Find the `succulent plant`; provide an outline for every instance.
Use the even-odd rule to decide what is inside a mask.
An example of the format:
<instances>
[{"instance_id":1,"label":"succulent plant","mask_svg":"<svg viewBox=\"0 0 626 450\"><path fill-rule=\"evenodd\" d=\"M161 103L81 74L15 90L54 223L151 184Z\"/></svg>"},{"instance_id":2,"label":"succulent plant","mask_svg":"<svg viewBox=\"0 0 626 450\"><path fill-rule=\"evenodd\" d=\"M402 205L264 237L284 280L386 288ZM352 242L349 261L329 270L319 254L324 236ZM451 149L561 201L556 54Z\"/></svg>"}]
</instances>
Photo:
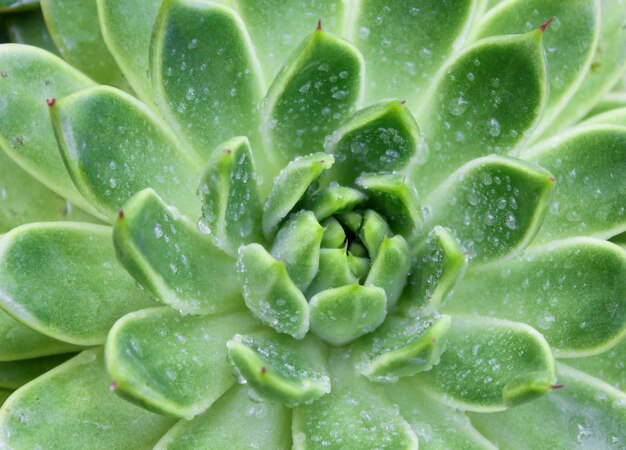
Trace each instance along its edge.
<instances>
[{"instance_id":1,"label":"succulent plant","mask_svg":"<svg viewBox=\"0 0 626 450\"><path fill-rule=\"evenodd\" d=\"M158 0L0 0L6 43L0 46L0 365L0 448L327 448L336 449L465 448L623 448L626 444L626 65L626 8L621 0L252 1Z\"/></svg>"}]
</instances>

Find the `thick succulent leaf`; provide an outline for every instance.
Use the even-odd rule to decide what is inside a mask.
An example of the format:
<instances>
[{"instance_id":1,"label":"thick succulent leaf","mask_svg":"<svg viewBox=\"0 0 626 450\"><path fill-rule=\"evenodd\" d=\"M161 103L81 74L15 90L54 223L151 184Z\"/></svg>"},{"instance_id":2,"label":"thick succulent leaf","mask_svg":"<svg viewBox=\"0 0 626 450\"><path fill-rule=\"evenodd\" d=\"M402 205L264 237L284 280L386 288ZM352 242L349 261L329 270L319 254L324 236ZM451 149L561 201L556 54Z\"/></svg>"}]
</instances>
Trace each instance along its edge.
<instances>
[{"instance_id":1,"label":"thick succulent leaf","mask_svg":"<svg viewBox=\"0 0 626 450\"><path fill-rule=\"evenodd\" d=\"M348 9L347 26L346 34L350 40L356 44L365 57L367 76L367 101L391 97L407 99L411 109L416 108L435 72L450 54L461 46L475 12L477 1L449 1L431 0L416 2L388 2L379 0L351 1L352 8Z\"/></svg>"},{"instance_id":2,"label":"thick succulent leaf","mask_svg":"<svg viewBox=\"0 0 626 450\"><path fill-rule=\"evenodd\" d=\"M430 313L442 306L463 274L467 265L467 258L461 249L457 241L448 229L436 226L430 233L424 243L415 251L411 261L411 266L406 289L403 291L399 305L400 310L408 317L418 317L425 312Z\"/></svg>"},{"instance_id":3,"label":"thick succulent leaf","mask_svg":"<svg viewBox=\"0 0 626 450\"><path fill-rule=\"evenodd\" d=\"M291 160L294 156L308 154L323 147L326 138L350 115L360 102L362 88L363 70L362 55L348 43L318 29L299 46L294 52L272 84L262 105L263 127L267 143L273 150L278 161L285 162Z\"/></svg>"},{"instance_id":4,"label":"thick succulent leaf","mask_svg":"<svg viewBox=\"0 0 626 450\"><path fill-rule=\"evenodd\" d=\"M16 163L44 185L89 212L97 211L82 196L75 187L59 154L55 141L46 100L65 96L93 85L90 80L54 55L34 47L19 45L3 45L0 49L0 115L0 146Z\"/></svg>"},{"instance_id":5,"label":"thick succulent leaf","mask_svg":"<svg viewBox=\"0 0 626 450\"><path fill-rule=\"evenodd\" d=\"M491 36L513 34L527 32L542 26L549 18L555 18L545 33L543 45L546 51L549 85L549 97L542 119L535 133L541 133L560 112L567 101L574 93L584 78L591 63L600 31L600 2L596 0L559 0L555 1L533 0L514 0L501 3L499 7L491 10L488 16L484 18L474 38L479 39Z\"/></svg>"},{"instance_id":6,"label":"thick succulent leaf","mask_svg":"<svg viewBox=\"0 0 626 450\"><path fill-rule=\"evenodd\" d=\"M420 192L430 192L459 166L475 158L489 154L504 154L514 151L527 139L537 124L546 102L548 89L545 58L542 45L542 30L536 30L526 34L491 38L478 42L461 53L448 65L442 69L429 96L424 102L417 118L429 146L429 155L413 167L412 177Z\"/></svg>"},{"instance_id":7,"label":"thick succulent leaf","mask_svg":"<svg viewBox=\"0 0 626 450\"><path fill-rule=\"evenodd\" d=\"M44 334L76 345L96 345L104 342L107 332L115 321L128 312L148 307L154 304L135 284L133 279L117 263L110 238L111 228L103 226L74 223L41 223L21 226L4 235L0 243L0 307L26 325Z\"/></svg>"},{"instance_id":8,"label":"thick succulent leaf","mask_svg":"<svg viewBox=\"0 0 626 450\"><path fill-rule=\"evenodd\" d=\"M153 100L151 82L149 78L149 53L153 26L162 0L97 0L98 14L102 36L106 45L133 89L144 103L152 104Z\"/></svg>"},{"instance_id":9,"label":"thick succulent leaf","mask_svg":"<svg viewBox=\"0 0 626 450\"><path fill-rule=\"evenodd\" d=\"M385 291L379 287L352 284L322 291L313 296L310 301L310 315L311 331L326 342L338 346L343 345L358 337L373 331L384 321L386 314L386 298Z\"/></svg>"},{"instance_id":10,"label":"thick succulent leaf","mask_svg":"<svg viewBox=\"0 0 626 450\"><path fill-rule=\"evenodd\" d=\"M0 406L2 406L6 400L11 396L14 391L9 389L1 389L0 387Z\"/></svg>"},{"instance_id":11,"label":"thick succulent leaf","mask_svg":"<svg viewBox=\"0 0 626 450\"><path fill-rule=\"evenodd\" d=\"M610 92L597 102L593 108L589 112L586 117L586 119L602 113L604 113L615 109L622 108L626 107L626 92L622 91L615 92Z\"/></svg>"},{"instance_id":12,"label":"thick succulent leaf","mask_svg":"<svg viewBox=\"0 0 626 450\"><path fill-rule=\"evenodd\" d=\"M616 389L626 392L626 339L623 339L613 347L597 355L581 358L575 358L569 359L565 362L570 366L593 376L611 385Z\"/></svg>"},{"instance_id":13,"label":"thick succulent leaf","mask_svg":"<svg viewBox=\"0 0 626 450\"><path fill-rule=\"evenodd\" d=\"M346 235L345 231L342 226L337 219L333 217L328 218L320 224L324 227L324 232L321 244L322 248L333 249L342 248L346 242Z\"/></svg>"},{"instance_id":14,"label":"thick succulent leaf","mask_svg":"<svg viewBox=\"0 0 626 450\"><path fill-rule=\"evenodd\" d=\"M0 13L13 12L17 12L37 8L40 0L0 0Z\"/></svg>"},{"instance_id":15,"label":"thick succulent leaf","mask_svg":"<svg viewBox=\"0 0 626 450\"><path fill-rule=\"evenodd\" d=\"M376 259L380 246L385 238L391 236L391 231L387 223L383 217L374 210L366 210L363 216L363 222L360 230L359 231L359 236L371 259Z\"/></svg>"},{"instance_id":16,"label":"thick succulent leaf","mask_svg":"<svg viewBox=\"0 0 626 450\"><path fill-rule=\"evenodd\" d=\"M79 191L110 221L124 203L140 190L150 187L156 190L168 203L172 204L191 217L196 217L199 206L195 196L197 167L196 160L178 147L176 137L159 118L135 98L118 90L104 86L86 90L56 101L50 109L54 129L64 161Z\"/></svg>"},{"instance_id":17,"label":"thick succulent leaf","mask_svg":"<svg viewBox=\"0 0 626 450\"><path fill-rule=\"evenodd\" d=\"M332 391L310 405L297 406L293 412L293 448L300 450L324 449L330 447L344 449L411 449L416 450L418 446L417 437L395 408L384 399L378 387L353 373L351 367L342 355L332 358L329 365L331 369Z\"/></svg>"},{"instance_id":18,"label":"thick succulent leaf","mask_svg":"<svg viewBox=\"0 0 626 450\"><path fill-rule=\"evenodd\" d=\"M400 235L396 235L390 238L384 238L377 251L377 256L372 262L370 270L364 283L365 286L376 286L384 289L386 296L388 309L394 306L401 294L407 282L407 275L411 267L411 262L409 246L404 238Z\"/></svg>"},{"instance_id":19,"label":"thick succulent leaf","mask_svg":"<svg viewBox=\"0 0 626 450\"><path fill-rule=\"evenodd\" d=\"M450 325L450 316L441 316L415 320L395 315L387 317L383 325L374 332L365 336L355 344L353 356L356 370L373 381L382 382L397 382L400 377L410 376L423 371L429 370L438 363L446 344L446 334Z\"/></svg>"},{"instance_id":20,"label":"thick succulent leaf","mask_svg":"<svg viewBox=\"0 0 626 450\"><path fill-rule=\"evenodd\" d=\"M447 346L439 364L435 365L432 370L418 374L424 384L432 386L433 391L443 394L445 401L455 407L466 410L482 412L500 411L534 399L549 391L555 379L555 362L548 344L542 335L528 325L496 319L454 315L447 335Z\"/></svg>"},{"instance_id":21,"label":"thick succulent leaf","mask_svg":"<svg viewBox=\"0 0 626 450\"><path fill-rule=\"evenodd\" d=\"M285 263L276 259L259 244L250 244L239 249L238 269L241 273L242 283L242 292L247 307L254 316L280 333L286 333L297 339L304 338L309 328L309 306L303 294L289 277Z\"/></svg>"},{"instance_id":22,"label":"thick succulent leaf","mask_svg":"<svg viewBox=\"0 0 626 450\"><path fill-rule=\"evenodd\" d=\"M128 85L121 72L106 46L101 33L98 17L97 5L95 0L77 2L73 0L40 0L41 8L49 31L56 46L65 60L81 71L100 83L124 88Z\"/></svg>"},{"instance_id":23,"label":"thick succulent leaf","mask_svg":"<svg viewBox=\"0 0 626 450\"><path fill-rule=\"evenodd\" d=\"M254 134L258 128L258 106L265 89L251 41L239 16L232 10L216 3L190 0L165 0L162 5L154 26L150 56L151 78L156 99L166 117L178 134L183 136L200 155L207 155L220 143L233 136Z\"/></svg>"},{"instance_id":24,"label":"thick succulent leaf","mask_svg":"<svg viewBox=\"0 0 626 450\"><path fill-rule=\"evenodd\" d=\"M350 266L350 259L346 252L345 245L340 248L321 248L319 255L319 263L318 272L306 292L306 297L309 299L318 293L327 289L336 288L357 282L357 278L352 272Z\"/></svg>"},{"instance_id":25,"label":"thick succulent leaf","mask_svg":"<svg viewBox=\"0 0 626 450\"><path fill-rule=\"evenodd\" d=\"M445 310L451 312L469 312L523 322L535 327L543 334L558 357L582 356L601 352L613 345L626 334L626 251L613 244L591 238L573 238L532 248L516 259L492 266L470 270L462 280Z\"/></svg>"},{"instance_id":26,"label":"thick succulent leaf","mask_svg":"<svg viewBox=\"0 0 626 450\"><path fill-rule=\"evenodd\" d=\"M149 188L135 195L124 207L118 217L113 230L113 241L119 259L129 273L162 302L184 313L201 314L229 311L243 307L241 292L236 270L236 260L214 246L209 237L200 232L188 219L169 207Z\"/></svg>"},{"instance_id":27,"label":"thick succulent leaf","mask_svg":"<svg viewBox=\"0 0 626 450\"><path fill-rule=\"evenodd\" d=\"M406 378L386 387L385 391L389 399L399 407L401 416L406 420L417 435L420 443L420 450L460 449L469 450L481 450L488 449L493 450L497 448L474 429L467 416L457 410L451 408L441 402L439 398L419 383L418 378Z\"/></svg>"},{"instance_id":28,"label":"thick succulent leaf","mask_svg":"<svg viewBox=\"0 0 626 450\"><path fill-rule=\"evenodd\" d=\"M0 388L13 390L18 388L30 381L61 364L75 354L61 354L31 359L16 361L0 362Z\"/></svg>"},{"instance_id":29,"label":"thick succulent leaf","mask_svg":"<svg viewBox=\"0 0 626 450\"><path fill-rule=\"evenodd\" d=\"M346 185L352 184L359 175L364 172L370 172L393 171L402 169L416 153L420 142L420 133L414 118L401 101L391 100L375 104L358 112L351 117L334 132L325 144L325 151L334 155L336 159L336 163L331 173L334 178Z\"/></svg>"},{"instance_id":30,"label":"thick succulent leaf","mask_svg":"<svg viewBox=\"0 0 626 450\"><path fill-rule=\"evenodd\" d=\"M579 125L611 125L624 126L626 123L626 104L625 107L622 107L604 112L597 115L592 116L584 121Z\"/></svg>"},{"instance_id":31,"label":"thick succulent leaf","mask_svg":"<svg viewBox=\"0 0 626 450\"><path fill-rule=\"evenodd\" d=\"M82 349L78 346L57 340L36 331L24 325L0 309L0 335L2 344L0 348L0 361L10 361L26 359L69 352Z\"/></svg>"},{"instance_id":32,"label":"thick succulent leaf","mask_svg":"<svg viewBox=\"0 0 626 450\"><path fill-rule=\"evenodd\" d=\"M450 228L454 236L460 240L463 248L469 253L470 260L482 263L505 256L528 245L537 232L545 214L552 189L554 179L550 173L539 167L520 160L495 155L474 160L462 167L448 178L443 184L424 201L428 214L426 220L427 228L439 225Z\"/></svg>"},{"instance_id":33,"label":"thick succulent leaf","mask_svg":"<svg viewBox=\"0 0 626 450\"><path fill-rule=\"evenodd\" d=\"M586 73L585 78L577 89L574 95L549 127L544 130L545 138L555 130L574 123L588 112L604 94L608 92L623 76L626 69L626 29L624 25L626 18L626 9L619 1L609 0L601 0L601 14L600 21L602 25L590 68Z\"/></svg>"},{"instance_id":34,"label":"thick succulent leaf","mask_svg":"<svg viewBox=\"0 0 626 450\"><path fill-rule=\"evenodd\" d=\"M4 233L15 227L26 223L44 221L69 221L94 222L98 220L75 207L68 201L51 191L32 177L0 150L0 233Z\"/></svg>"},{"instance_id":35,"label":"thick succulent leaf","mask_svg":"<svg viewBox=\"0 0 626 450\"><path fill-rule=\"evenodd\" d=\"M225 142L215 149L200 179L198 194L202 202L202 216L203 224L209 231L215 245L222 249L230 255L235 256L240 245L260 241L262 237L260 232L261 218L261 204L258 191L256 173L252 153L249 142L246 137L236 137Z\"/></svg>"},{"instance_id":36,"label":"thick succulent leaf","mask_svg":"<svg viewBox=\"0 0 626 450\"><path fill-rule=\"evenodd\" d=\"M257 399L251 400L246 386L235 386L214 403L209 410L190 421L182 420L168 431L158 443L154 450L185 450L202 448L208 450L238 449L245 450L269 449L282 450L288 450L292 448L291 427L291 410L277 403L261 402Z\"/></svg>"},{"instance_id":37,"label":"thick succulent leaf","mask_svg":"<svg viewBox=\"0 0 626 450\"><path fill-rule=\"evenodd\" d=\"M270 331L261 334L249 335L235 335L227 344L229 357L241 382L249 385L256 395L292 407L300 404L313 402L331 390L330 380L327 369L327 349L322 343L310 337L299 342L290 337L277 335Z\"/></svg>"},{"instance_id":38,"label":"thick succulent leaf","mask_svg":"<svg viewBox=\"0 0 626 450\"><path fill-rule=\"evenodd\" d=\"M361 192L355 189L343 186L331 185L314 195L309 202L304 203L304 208L311 210L319 221L323 220L337 213L341 213L349 211L353 209L367 200L367 196Z\"/></svg>"},{"instance_id":39,"label":"thick succulent leaf","mask_svg":"<svg viewBox=\"0 0 626 450\"><path fill-rule=\"evenodd\" d=\"M107 371L112 380L112 389L123 396L147 408L163 414L190 419L208 409L210 405L232 386L235 381L227 356L226 342L237 332L253 331L259 325L247 313L241 313L224 315L182 316L176 311L166 307L138 311L127 315L115 323L107 338L105 359Z\"/></svg>"},{"instance_id":40,"label":"thick succulent leaf","mask_svg":"<svg viewBox=\"0 0 626 450\"><path fill-rule=\"evenodd\" d=\"M612 448L623 448L626 443L626 394L616 390L599 380L559 363L558 368L559 383L564 385L563 389L554 390L545 397L536 401L499 414L471 414L471 420L479 431L497 445L512 449L561 449L584 448L589 449Z\"/></svg>"},{"instance_id":41,"label":"thick succulent leaf","mask_svg":"<svg viewBox=\"0 0 626 450\"><path fill-rule=\"evenodd\" d=\"M593 126L574 130L566 135L560 135L524 152L523 157L550 171L556 179L555 190L551 203L535 242L547 242L559 238L582 235L607 238L626 230L626 176L626 126Z\"/></svg>"},{"instance_id":42,"label":"thick succulent leaf","mask_svg":"<svg viewBox=\"0 0 626 450\"><path fill-rule=\"evenodd\" d=\"M108 389L109 383L102 368L102 350L88 350L16 391L0 410L0 446L8 448L67 448L70 443L77 448L99 448L106 442L107 448L114 449L132 448L137 449L150 449L173 423L172 419L148 412L119 398Z\"/></svg>"},{"instance_id":43,"label":"thick succulent leaf","mask_svg":"<svg viewBox=\"0 0 626 450\"><path fill-rule=\"evenodd\" d=\"M42 13L40 9L34 9L33 11L25 12L18 14L11 14L4 17L4 21L7 34L11 42L19 44L23 44L35 46L46 50L59 56L59 50L55 45L46 26Z\"/></svg>"}]
</instances>

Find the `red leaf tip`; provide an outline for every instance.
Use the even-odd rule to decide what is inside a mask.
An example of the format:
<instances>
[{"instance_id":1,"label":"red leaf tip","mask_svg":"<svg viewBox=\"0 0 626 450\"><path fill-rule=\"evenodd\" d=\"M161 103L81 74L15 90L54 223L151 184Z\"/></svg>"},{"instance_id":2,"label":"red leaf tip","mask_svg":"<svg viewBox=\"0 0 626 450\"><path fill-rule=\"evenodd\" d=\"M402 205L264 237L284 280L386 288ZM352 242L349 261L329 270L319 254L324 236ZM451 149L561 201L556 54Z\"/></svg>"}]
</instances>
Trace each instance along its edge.
<instances>
[{"instance_id":1,"label":"red leaf tip","mask_svg":"<svg viewBox=\"0 0 626 450\"><path fill-rule=\"evenodd\" d=\"M544 32L546 29L552 22L555 18L554 16L552 17L539 27L539 30L542 32Z\"/></svg>"},{"instance_id":2,"label":"red leaf tip","mask_svg":"<svg viewBox=\"0 0 626 450\"><path fill-rule=\"evenodd\" d=\"M120 209L118 212L118 217L119 219L123 219L124 217L124 211Z\"/></svg>"},{"instance_id":3,"label":"red leaf tip","mask_svg":"<svg viewBox=\"0 0 626 450\"><path fill-rule=\"evenodd\" d=\"M53 107L55 105L56 101L56 99L54 98L49 98L45 100L47 101L46 102L49 107Z\"/></svg>"},{"instance_id":4,"label":"red leaf tip","mask_svg":"<svg viewBox=\"0 0 626 450\"><path fill-rule=\"evenodd\" d=\"M318 19L316 30L319 31L323 30L322 29L322 23L321 19Z\"/></svg>"},{"instance_id":5,"label":"red leaf tip","mask_svg":"<svg viewBox=\"0 0 626 450\"><path fill-rule=\"evenodd\" d=\"M551 385L550 388L553 389L560 389L564 387L564 385L560 384L558 385Z\"/></svg>"},{"instance_id":6,"label":"red leaf tip","mask_svg":"<svg viewBox=\"0 0 626 450\"><path fill-rule=\"evenodd\" d=\"M261 369L261 373L264 374L267 372L267 368L264 366L262 366Z\"/></svg>"},{"instance_id":7,"label":"red leaf tip","mask_svg":"<svg viewBox=\"0 0 626 450\"><path fill-rule=\"evenodd\" d=\"M550 178L549 176L549 181L553 183L556 181L556 178L552 176Z\"/></svg>"},{"instance_id":8,"label":"red leaf tip","mask_svg":"<svg viewBox=\"0 0 626 450\"><path fill-rule=\"evenodd\" d=\"M116 390L118 386L117 387L117 383L118 382L114 381L109 385L109 391L114 391Z\"/></svg>"},{"instance_id":9,"label":"red leaf tip","mask_svg":"<svg viewBox=\"0 0 626 450\"><path fill-rule=\"evenodd\" d=\"M232 150L228 148L224 150L224 153L229 154L233 153L232 152Z\"/></svg>"}]
</instances>

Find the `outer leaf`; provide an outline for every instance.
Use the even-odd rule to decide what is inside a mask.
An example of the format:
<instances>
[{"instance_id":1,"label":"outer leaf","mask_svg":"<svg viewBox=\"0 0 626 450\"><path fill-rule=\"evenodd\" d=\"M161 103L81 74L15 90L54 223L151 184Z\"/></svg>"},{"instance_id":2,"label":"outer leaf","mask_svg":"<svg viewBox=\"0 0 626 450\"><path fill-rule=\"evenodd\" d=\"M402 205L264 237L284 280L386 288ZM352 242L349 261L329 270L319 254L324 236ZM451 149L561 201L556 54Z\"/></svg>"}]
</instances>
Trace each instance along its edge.
<instances>
[{"instance_id":1,"label":"outer leaf","mask_svg":"<svg viewBox=\"0 0 626 450\"><path fill-rule=\"evenodd\" d=\"M106 87L99 87L83 91L57 101L50 109L54 129L64 161L76 185L83 195L90 200L99 211L111 220L124 203L141 190L148 187L154 188L167 202L176 206L185 214L195 217L199 208L195 196L197 165L192 156L179 149L175 136L159 118L133 97L115 89Z\"/></svg>"},{"instance_id":2,"label":"outer leaf","mask_svg":"<svg viewBox=\"0 0 626 450\"><path fill-rule=\"evenodd\" d=\"M291 160L294 156L308 154L322 148L326 139L353 111L360 101L362 88L363 64L361 54L348 43L317 29L294 52L272 84L262 105L263 125L267 142L276 153L277 158L283 162Z\"/></svg>"},{"instance_id":3,"label":"outer leaf","mask_svg":"<svg viewBox=\"0 0 626 450\"><path fill-rule=\"evenodd\" d=\"M609 348L626 335L626 305L623 300L626 296L626 251L613 244L590 238L573 238L529 249L523 256L507 262L469 272L462 280L446 311L463 311L523 322L535 327L543 334L555 353L561 357L581 356L599 353Z\"/></svg>"},{"instance_id":4,"label":"outer leaf","mask_svg":"<svg viewBox=\"0 0 626 450\"><path fill-rule=\"evenodd\" d=\"M62 354L18 361L0 362L0 388L5 389L16 389L61 364L75 354Z\"/></svg>"},{"instance_id":5,"label":"outer leaf","mask_svg":"<svg viewBox=\"0 0 626 450\"><path fill-rule=\"evenodd\" d=\"M548 392L555 378L555 363L548 344L538 332L525 324L478 317L453 316L452 323L447 334L448 344L439 364L432 369L419 375L424 383L430 385L434 391L445 395L444 401L461 409L482 412L499 411L534 399Z\"/></svg>"},{"instance_id":6,"label":"outer leaf","mask_svg":"<svg viewBox=\"0 0 626 450\"><path fill-rule=\"evenodd\" d=\"M97 211L79 193L68 174L56 147L46 99L61 97L94 85L90 80L58 58L42 50L22 45L3 45L0 49L0 113L0 146L15 162L44 185L89 212Z\"/></svg>"},{"instance_id":7,"label":"outer leaf","mask_svg":"<svg viewBox=\"0 0 626 450\"><path fill-rule=\"evenodd\" d=\"M41 0L40 2L46 23L54 42L64 59L75 67L91 77L99 83L106 84L123 88L127 83L113 58L109 52L101 35L96 2L92 0L79 2L72 0Z\"/></svg>"},{"instance_id":8,"label":"outer leaf","mask_svg":"<svg viewBox=\"0 0 626 450\"><path fill-rule=\"evenodd\" d=\"M611 385L616 389L626 392L626 339L622 339L621 342L617 343L614 347L599 354L590 357L569 359L566 361L569 366L586 373L603 381Z\"/></svg>"},{"instance_id":9,"label":"outer leaf","mask_svg":"<svg viewBox=\"0 0 626 450\"><path fill-rule=\"evenodd\" d=\"M163 414L189 419L203 412L235 383L227 356L226 344L236 331L246 332L254 330L259 325L247 313L207 316L183 316L168 307L143 310L126 315L115 324L108 336L106 346L106 367L113 382L112 386L118 393L147 408Z\"/></svg>"},{"instance_id":10,"label":"outer leaf","mask_svg":"<svg viewBox=\"0 0 626 450\"><path fill-rule=\"evenodd\" d=\"M592 116L588 119L584 121L581 125L611 125L624 126L626 123L626 103L625 106L596 115Z\"/></svg>"},{"instance_id":11,"label":"outer leaf","mask_svg":"<svg viewBox=\"0 0 626 450\"><path fill-rule=\"evenodd\" d=\"M113 232L113 239L118 257L129 273L160 300L183 313L202 314L229 311L242 307L241 291L235 268L236 261L213 245L209 237L200 233L190 221L165 204L150 188L135 195L125 206L115 225Z\"/></svg>"},{"instance_id":12,"label":"outer leaf","mask_svg":"<svg viewBox=\"0 0 626 450\"><path fill-rule=\"evenodd\" d=\"M81 345L95 345L103 342L108 331L116 320L128 312L152 306L153 302L137 288L131 277L117 264L110 238L111 228L102 226L72 223L26 224L4 235L0 243L0 307L28 326L42 333L70 343Z\"/></svg>"},{"instance_id":13,"label":"outer leaf","mask_svg":"<svg viewBox=\"0 0 626 450\"><path fill-rule=\"evenodd\" d=\"M461 46L475 12L477 1L449 1L429 0L417 2L387 2L379 0L359 0L352 3L353 7L347 10L347 36L362 51L366 61L367 81L366 97L369 101L392 97L407 99L411 109L417 108L419 100L430 83L435 72L450 54Z\"/></svg>"},{"instance_id":14,"label":"outer leaf","mask_svg":"<svg viewBox=\"0 0 626 450\"><path fill-rule=\"evenodd\" d=\"M543 448L560 449L583 448L595 449L624 447L626 433L626 395L612 388L601 381L570 368L563 364L558 364L559 383L563 383L564 388L553 391L541 399L500 414L472 414L471 418L477 429L497 445L503 444L512 449Z\"/></svg>"},{"instance_id":15,"label":"outer leaf","mask_svg":"<svg viewBox=\"0 0 626 450\"><path fill-rule=\"evenodd\" d=\"M560 135L524 152L523 157L551 171L556 179L555 193L550 207L535 242L547 242L559 238L582 235L608 238L626 230L626 179L623 175L626 171L626 127L608 126L596 126L577 129L565 135Z\"/></svg>"},{"instance_id":16,"label":"outer leaf","mask_svg":"<svg viewBox=\"0 0 626 450\"><path fill-rule=\"evenodd\" d=\"M108 388L108 382L102 369L102 351L88 350L16 391L0 410L0 446L10 448L68 448L68 436L71 436L71 445L81 448L99 448L105 441L107 448L120 449L131 447L137 449L151 448L159 438L172 424L173 420L146 411L116 397Z\"/></svg>"},{"instance_id":17,"label":"outer leaf","mask_svg":"<svg viewBox=\"0 0 626 450\"><path fill-rule=\"evenodd\" d=\"M432 91L422 106L418 121L430 148L430 156L413 167L412 178L422 193L431 191L458 167L472 159L489 154L504 154L513 151L525 141L535 127L545 106L547 94L546 64L542 44L542 31L537 30L523 35L499 37L483 40L466 49L440 71Z\"/></svg>"},{"instance_id":18,"label":"outer leaf","mask_svg":"<svg viewBox=\"0 0 626 450\"><path fill-rule=\"evenodd\" d=\"M190 421L182 420L167 432L157 445L154 450L181 450L199 448L210 450L221 450L228 448L246 450L255 450L261 448L281 450L291 450L290 418L291 410L277 403L268 403L251 400L246 386L235 386L225 394L205 413Z\"/></svg>"},{"instance_id":19,"label":"outer leaf","mask_svg":"<svg viewBox=\"0 0 626 450\"><path fill-rule=\"evenodd\" d=\"M426 228L438 225L450 228L469 254L470 260L483 263L493 259L503 257L519 249L523 249L534 237L544 217L554 179L550 173L538 167L517 159L498 156L489 156L474 160L460 168L444 183L424 201L428 214L426 220Z\"/></svg>"},{"instance_id":20,"label":"outer leaf","mask_svg":"<svg viewBox=\"0 0 626 450\"><path fill-rule=\"evenodd\" d=\"M36 9L30 12L23 12L19 14L12 14L5 16L5 20L6 30L11 42L35 46L46 50L59 56L59 50L55 45L46 26L42 13L40 9Z\"/></svg>"}]
</instances>

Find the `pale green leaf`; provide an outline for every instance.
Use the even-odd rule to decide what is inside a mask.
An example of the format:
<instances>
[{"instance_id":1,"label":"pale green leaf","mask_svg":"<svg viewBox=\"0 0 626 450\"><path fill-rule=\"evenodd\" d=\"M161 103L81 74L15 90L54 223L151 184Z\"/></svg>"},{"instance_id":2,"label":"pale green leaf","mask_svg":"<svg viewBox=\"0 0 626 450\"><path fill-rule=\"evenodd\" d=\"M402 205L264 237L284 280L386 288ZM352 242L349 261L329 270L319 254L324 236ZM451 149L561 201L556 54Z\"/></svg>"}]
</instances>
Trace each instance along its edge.
<instances>
[{"instance_id":1,"label":"pale green leaf","mask_svg":"<svg viewBox=\"0 0 626 450\"><path fill-rule=\"evenodd\" d=\"M409 246L404 238L400 235L396 235L390 238L385 237L381 243L377 251L377 255L372 261L371 267L367 276L364 282L364 286L373 286L382 288L386 292L387 310L395 305L403 290L407 281L407 276L411 267L411 262Z\"/></svg>"},{"instance_id":2,"label":"pale green leaf","mask_svg":"<svg viewBox=\"0 0 626 450\"><path fill-rule=\"evenodd\" d=\"M572 358L564 361L570 366L597 378L611 385L616 389L626 392L626 338L622 338L622 340L613 347L597 355L580 358Z\"/></svg>"},{"instance_id":3,"label":"pale green leaf","mask_svg":"<svg viewBox=\"0 0 626 450\"><path fill-rule=\"evenodd\" d=\"M319 263L318 270L315 277L306 292L306 297L309 299L318 293L327 289L336 288L357 282L357 277L351 272L349 260L344 244L341 248L321 248L319 255Z\"/></svg>"}]
</instances>

